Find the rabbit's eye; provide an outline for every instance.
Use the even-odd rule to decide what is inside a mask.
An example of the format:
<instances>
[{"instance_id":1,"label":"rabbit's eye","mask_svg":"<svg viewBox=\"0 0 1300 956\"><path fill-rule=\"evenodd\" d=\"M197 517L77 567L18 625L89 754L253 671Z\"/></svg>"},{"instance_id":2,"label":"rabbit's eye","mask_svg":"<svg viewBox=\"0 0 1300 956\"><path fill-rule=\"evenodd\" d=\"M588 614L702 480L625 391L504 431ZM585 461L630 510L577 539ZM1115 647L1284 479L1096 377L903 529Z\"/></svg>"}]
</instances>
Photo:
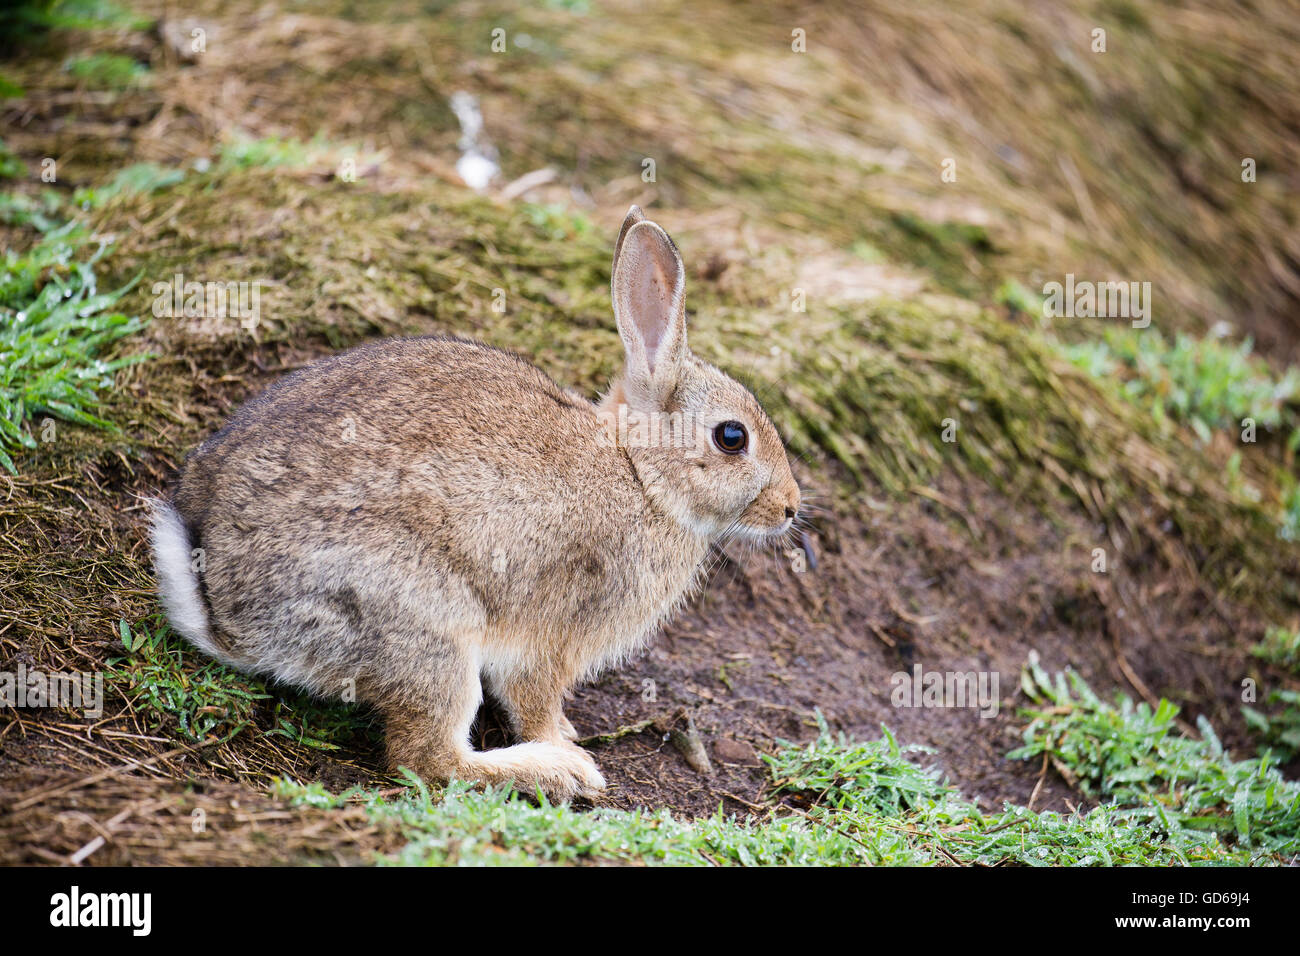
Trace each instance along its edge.
<instances>
[{"instance_id":1,"label":"rabbit's eye","mask_svg":"<svg viewBox=\"0 0 1300 956\"><path fill-rule=\"evenodd\" d=\"M713 438L715 443L720 450L728 454L738 454L744 451L747 445L748 437L747 431L744 425L736 421L726 421L716 426L713 431Z\"/></svg>"}]
</instances>

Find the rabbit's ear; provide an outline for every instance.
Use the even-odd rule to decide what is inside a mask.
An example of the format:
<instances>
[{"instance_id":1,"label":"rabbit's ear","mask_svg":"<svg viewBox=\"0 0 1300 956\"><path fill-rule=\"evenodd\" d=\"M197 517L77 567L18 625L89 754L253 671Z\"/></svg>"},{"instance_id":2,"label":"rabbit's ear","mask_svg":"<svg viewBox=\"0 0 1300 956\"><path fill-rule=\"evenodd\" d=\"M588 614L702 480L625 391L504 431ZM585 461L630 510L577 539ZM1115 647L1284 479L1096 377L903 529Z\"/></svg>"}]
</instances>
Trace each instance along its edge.
<instances>
[{"instance_id":1,"label":"rabbit's ear","mask_svg":"<svg viewBox=\"0 0 1300 956\"><path fill-rule=\"evenodd\" d=\"M624 240L631 227L645 219L644 215L640 207L635 204L631 205L623 223L615 246L612 273L617 267Z\"/></svg>"},{"instance_id":2,"label":"rabbit's ear","mask_svg":"<svg viewBox=\"0 0 1300 956\"><path fill-rule=\"evenodd\" d=\"M635 405L662 406L675 387L687 352L684 306L685 271L676 247L665 231L655 223L642 218L635 205L629 213L618 242L612 280L615 318L626 351L626 372L624 383L629 397Z\"/></svg>"}]
</instances>

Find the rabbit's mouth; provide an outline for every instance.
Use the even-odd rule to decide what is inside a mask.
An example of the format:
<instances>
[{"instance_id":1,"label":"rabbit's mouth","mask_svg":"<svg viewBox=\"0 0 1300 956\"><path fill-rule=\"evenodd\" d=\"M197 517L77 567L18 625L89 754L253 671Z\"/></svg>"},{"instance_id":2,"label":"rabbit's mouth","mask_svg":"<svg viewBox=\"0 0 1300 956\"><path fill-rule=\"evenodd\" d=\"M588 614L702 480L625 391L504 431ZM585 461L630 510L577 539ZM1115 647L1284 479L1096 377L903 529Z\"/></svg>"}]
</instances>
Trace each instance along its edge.
<instances>
[{"instance_id":1,"label":"rabbit's mouth","mask_svg":"<svg viewBox=\"0 0 1300 956\"><path fill-rule=\"evenodd\" d=\"M731 536L743 540L765 544L778 539L787 534L793 526L794 518L787 518L778 525L773 527L759 527L739 522L732 528Z\"/></svg>"}]
</instances>

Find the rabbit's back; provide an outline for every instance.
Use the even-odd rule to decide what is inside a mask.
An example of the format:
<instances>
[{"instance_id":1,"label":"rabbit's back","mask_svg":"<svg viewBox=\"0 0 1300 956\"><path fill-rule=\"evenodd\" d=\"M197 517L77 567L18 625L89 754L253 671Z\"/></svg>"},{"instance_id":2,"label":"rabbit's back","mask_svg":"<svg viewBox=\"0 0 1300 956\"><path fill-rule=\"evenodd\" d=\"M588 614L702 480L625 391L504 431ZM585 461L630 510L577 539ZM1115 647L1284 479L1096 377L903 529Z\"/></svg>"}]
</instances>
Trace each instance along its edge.
<instances>
[{"instance_id":1,"label":"rabbit's back","mask_svg":"<svg viewBox=\"0 0 1300 956\"><path fill-rule=\"evenodd\" d=\"M411 473L469 477L457 467L467 464L473 473L502 474L515 462L523 474L542 462L562 467L566 451L582 450L593 436L594 412L586 400L568 393L537 368L517 356L475 342L431 337L391 341L355 349L305 367L280 381L241 408L231 421L188 457L175 498L189 519L201 519L209 507L223 503L232 490L271 501L296 494L305 497L338 488L350 478L371 479L390 470L399 478Z\"/></svg>"}]
</instances>

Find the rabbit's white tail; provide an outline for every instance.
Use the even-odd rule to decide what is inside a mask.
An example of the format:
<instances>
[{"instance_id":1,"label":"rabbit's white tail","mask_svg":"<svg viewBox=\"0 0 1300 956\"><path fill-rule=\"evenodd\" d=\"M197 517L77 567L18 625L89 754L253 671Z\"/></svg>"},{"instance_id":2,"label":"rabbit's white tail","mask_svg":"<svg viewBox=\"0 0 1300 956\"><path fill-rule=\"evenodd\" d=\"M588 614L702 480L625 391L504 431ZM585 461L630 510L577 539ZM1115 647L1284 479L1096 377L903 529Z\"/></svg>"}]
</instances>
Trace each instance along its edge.
<instances>
[{"instance_id":1,"label":"rabbit's white tail","mask_svg":"<svg viewBox=\"0 0 1300 956\"><path fill-rule=\"evenodd\" d=\"M160 597L170 622L179 633L197 647L215 658L225 659L226 655L212 637L208 616L200 591L197 573L192 564L191 536L187 524L171 504L159 500L152 502L152 522L151 541Z\"/></svg>"}]
</instances>

